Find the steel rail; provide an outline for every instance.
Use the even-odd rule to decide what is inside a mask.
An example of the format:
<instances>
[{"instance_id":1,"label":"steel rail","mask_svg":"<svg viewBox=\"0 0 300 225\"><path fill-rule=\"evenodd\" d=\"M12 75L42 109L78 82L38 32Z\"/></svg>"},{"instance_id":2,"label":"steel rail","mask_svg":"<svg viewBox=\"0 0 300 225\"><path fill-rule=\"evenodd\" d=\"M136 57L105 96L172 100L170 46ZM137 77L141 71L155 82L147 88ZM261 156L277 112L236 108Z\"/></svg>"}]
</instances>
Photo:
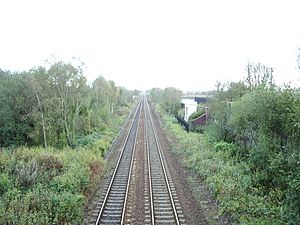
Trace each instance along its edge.
<instances>
[{"instance_id":1,"label":"steel rail","mask_svg":"<svg viewBox=\"0 0 300 225\"><path fill-rule=\"evenodd\" d=\"M175 205L171 190L170 186L166 172L165 166L163 161L161 148L158 137L151 114L148 103L146 98L145 98L147 109L149 116L152 129L154 134L155 140L156 145L158 150L159 156L163 171L164 175L165 182L166 182L169 195L172 206L173 211L176 222L177 225L181 224L180 223ZM153 224L154 220L152 223Z\"/></svg>"},{"instance_id":2,"label":"steel rail","mask_svg":"<svg viewBox=\"0 0 300 225\"><path fill-rule=\"evenodd\" d=\"M140 118L141 118L142 105L141 103L140 110L140 111L137 124L137 129L135 135L133 149L130 165L130 168L128 178L126 191L125 196L123 207L122 211L121 224L122 225L124 224L124 220L126 207L127 200L129 189L131 178L132 171L134 158L136 148L137 140L136 142L137 138L139 129Z\"/></svg>"},{"instance_id":3,"label":"steel rail","mask_svg":"<svg viewBox=\"0 0 300 225\"><path fill-rule=\"evenodd\" d=\"M144 118L145 128L144 128L146 144L147 159L148 169L148 175L149 173L148 179L149 185L150 203L151 221L151 225L155 225L154 209L152 185L151 173L150 158L149 143L147 127L147 123L146 118L147 118L146 105L146 100L144 100L144 109L145 107L144 114L145 115Z\"/></svg>"},{"instance_id":4,"label":"steel rail","mask_svg":"<svg viewBox=\"0 0 300 225\"><path fill-rule=\"evenodd\" d=\"M126 146L128 142L131 131L132 131L134 122L137 116L138 110L140 109L141 101L143 100L139 100L134 116L134 117L130 125L130 127L127 135L123 145L122 148L121 152L119 157L114 171L108 188L104 199L103 201L100 209L98 215L95 225L98 225L104 209L104 207L107 201L109 194L111 190L111 188L115 178L115 176L119 167L120 162L124 152Z\"/></svg>"}]
</instances>

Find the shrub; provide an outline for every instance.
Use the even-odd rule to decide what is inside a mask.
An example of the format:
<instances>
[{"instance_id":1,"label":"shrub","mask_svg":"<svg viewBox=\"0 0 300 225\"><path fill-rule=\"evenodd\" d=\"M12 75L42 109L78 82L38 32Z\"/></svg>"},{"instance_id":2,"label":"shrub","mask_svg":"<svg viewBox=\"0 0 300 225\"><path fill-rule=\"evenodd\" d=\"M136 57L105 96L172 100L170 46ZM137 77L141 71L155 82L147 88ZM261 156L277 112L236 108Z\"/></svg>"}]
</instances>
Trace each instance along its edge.
<instances>
[{"instance_id":1,"label":"shrub","mask_svg":"<svg viewBox=\"0 0 300 225\"><path fill-rule=\"evenodd\" d=\"M0 147L0 172L4 171L6 169L7 165L10 161L10 157L8 152L3 150Z\"/></svg>"},{"instance_id":2,"label":"shrub","mask_svg":"<svg viewBox=\"0 0 300 225\"><path fill-rule=\"evenodd\" d=\"M1 149L0 154L0 224L83 224L83 219L85 206L89 197L94 191L97 184L105 168L105 162L102 157L109 148L113 139L116 135L116 131L121 122L120 117L113 125L113 129L104 129L99 140L100 135L96 133L78 139L79 146L75 149L65 148L60 144L60 149L50 148L46 149L38 147L34 148L21 147L14 149ZM58 143L62 144L59 139ZM54 139L51 143L55 143Z\"/></svg>"},{"instance_id":3,"label":"shrub","mask_svg":"<svg viewBox=\"0 0 300 225\"><path fill-rule=\"evenodd\" d=\"M229 121L231 114L231 109L230 105L226 102L216 102L211 108L211 115L213 119L210 119L207 126L205 130L205 132L212 142L217 142L221 141L232 142L233 140L232 129L229 123Z\"/></svg>"},{"instance_id":4,"label":"shrub","mask_svg":"<svg viewBox=\"0 0 300 225\"><path fill-rule=\"evenodd\" d=\"M285 217L289 224L293 225L300 224L300 197L299 193L300 187L300 172L298 168L294 176L288 176L287 183L288 181L288 187L286 195L285 203L284 208L284 213Z\"/></svg>"},{"instance_id":5,"label":"shrub","mask_svg":"<svg viewBox=\"0 0 300 225\"><path fill-rule=\"evenodd\" d=\"M38 166L36 160L32 160L28 162L23 161L19 161L17 165L16 164L15 175L16 183L20 186L24 188L28 188L34 185L35 182L38 175Z\"/></svg>"},{"instance_id":6,"label":"shrub","mask_svg":"<svg viewBox=\"0 0 300 225\"><path fill-rule=\"evenodd\" d=\"M221 151L225 152L234 153L235 151L235 145L233 143L229 143L224 141L221 141L217 143L214 146L214 150L217 151Z\"/></svg>"},{"instance_id":7,"label":"shrub","mask_svg":"<svg viewBox=\"0 0 300 225\"><path fill-rule=\"evenodd\" d=\"M97 182L104 169L105 163L101 158L100 144L96 147L72 149L67 148L59 150L49 148L47 150L40 148L20 148L10 153L9 150L4 150L0 156L1 167L0 174L0 224L82 224L85 204L88 197L93 192ZM105 144L106 149L108 144Z\"/></svg>"},{"instance_id":8,"label":"shrub","mask_svg":"<svg viewBox=\"0 0 300 225\"><path fill-rule=\"evenodd\" d=\"M9 176L7 175L9 174L0 174L0 193L1 195L8 190L13 187L13 184Z\"/></svg>"},{"instance_id":9,"label":"shrub","mask_svg":"<svg viewBox=\"0 0 300 225\"><path fill-rule=\"evenodd\" d=\"M78 145L82 147L89 145L93 145L96 141L100 139L100 134L96 132L92 134L90 134L76 139L77 145Z\"/></svg>"},{"instance_id":10,"label":"shrub","mask_svg":"<svg viewBox=\"0 0 300 225\"><path fill-rule=\"evenodd\" d=\"M51 212L55 215L54 220L55 224L82 224L83 219L84 201L84 196L80 194L74 194L67 192L63 192L59 194L55 194L51 196L51 200L53 205L53 212Z\"/></svg>"},{"instance_id":11,"label":"shrub","mask_svg":"<svg viewBox=\"0 0 300 225\"><path fill-rule=\"evenodd\" d=\"M180 154L184 159L184 165L206 181L213 192L220 205L220 213L229 213L234 220L238 224L286 224L282 216L282 210L280 201L282 197L282 190L272 190L265 195L260 188L255 186L255 178L252 173L252 168L248 162L242 161L236 156L237 147L236 144L224 141L220 141L212 145L210 141L215 141L215 138L207 137L208 133L201 134L193 133L187 133L181 129L181 127L164 114L163 118L166 132L173 137L172 147L176 154ZM291 194L290 203L295 202L297 203L296 196L297 184ZM288 217L292 218L291 213ZM287 211L291 212L289 207ZM275 159L274 165L277 163Z\"/></svg>"},{"instance_id":12,"label":"shrub","mask_svg":"<svg viewBox=\"0 0 300 225\"><path fill-rule=\"evenodd\" d=\"M56 171L60 172L64 166L61 160L56 157L52 155L48 155L44 154L37 157L37 162L40 168L39 168L40 170L51 171Z\"/></svg>"}]
</instances>

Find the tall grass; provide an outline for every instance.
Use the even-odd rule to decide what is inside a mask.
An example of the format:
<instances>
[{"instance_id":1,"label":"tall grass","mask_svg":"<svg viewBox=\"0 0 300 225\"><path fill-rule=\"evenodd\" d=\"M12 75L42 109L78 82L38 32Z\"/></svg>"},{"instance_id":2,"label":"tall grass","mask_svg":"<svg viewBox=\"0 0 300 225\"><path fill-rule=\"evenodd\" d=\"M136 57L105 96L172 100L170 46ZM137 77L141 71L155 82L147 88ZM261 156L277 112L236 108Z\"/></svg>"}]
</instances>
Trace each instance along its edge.
<instances>
[{"instance_id":1,"label":"tall grass","mask_svg":"<svg viewBox=\"0 0 300 225\"><path fill-rule=\"evenodd\" d=\"M235 145L224 142L213 143L206 134L192 133L188 133L171 117L165 114L161 113L164 123L164 128L168 135L172 137L173 143L172 149L176 154L180 155L183 160L183 164L190 170L195 172L198 176L202 177L211 189L220 205L220 214L226 213L231 215L236 224L271 224L285 224L282 218L282 209L280 205L274 203L275 196L280 196L280 193L274 191L267 196L261 194L261 190L256 189L253 185L249 167L247 163L236 160L232 155L235 150Z\"/></svg>"},{"instance_id":2,"label":"tall grass","mask_svg":"<svg viewBox=\"0 0 300 225\"><path fill-rule=\"evenodd\" d=\"M59 150L52 148L45 149L40 147L32 148L21 147L11 150L5 149L1 150L0 155L0 224L83 224L84 208L88 198L93 191L101 175L105 168L105 163L102 156L109 146L114 136L110 132L93 143L87 145L76 149L65 148Z\"/></svg>"}]
</instances>

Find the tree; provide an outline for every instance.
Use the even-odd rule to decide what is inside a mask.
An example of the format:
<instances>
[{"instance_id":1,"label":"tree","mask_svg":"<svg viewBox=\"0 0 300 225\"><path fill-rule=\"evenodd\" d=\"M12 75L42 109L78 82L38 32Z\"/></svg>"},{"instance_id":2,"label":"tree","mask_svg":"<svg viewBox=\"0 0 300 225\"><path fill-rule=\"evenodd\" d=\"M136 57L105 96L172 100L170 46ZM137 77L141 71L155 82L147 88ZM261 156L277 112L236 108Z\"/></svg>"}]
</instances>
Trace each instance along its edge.
<instances>
[{"instance_id":1,"label":"tree","mask_svg":"<svg viewBox=\"0 0 300 225\"><path fill-rule=\"evenodd\" d=\"M251 63L249 61L246 69L247 71L247 76L245 81L248 86L250 89L254 89L259 86L272 86L274 81L273 80L273 68L270 68L260 63Z\"/></svg>"},{"instance_id":2,"label":"tree","mask_svg":"<svg viewBox=\"0 0 300 225\"><path fill-rule=\"evenodd\" d=\"M177 115L178 111L180 108L180 104L182 97L182 92L179 90L173 87L169 87L164 89L164 102L165 110L169 113L175 115Z\"/></svg>"},{"instance_id":3,"label":"tree","mask_svg":"<svg viewBox=\"0 0 300 225\"><path fill-rule=\"evenodd\" d=\"M81 104L79 100L80 96L80 93L84 88L86 81L82 74L81 68L76 68L70 64L66 64L62 62L58 62L51 66L48 72L49 77L57 98L60 102L60 119L62 123L64 132L67 142L68 146L75 147L72 140L74 137L74 121L78 115Z\"/></svg>"},{"instance_id":4,"label":"tree","mask_svg":"<svg viewBox=\"0 0 300 225\"><path fill-rule=\"evenodd\" d=\"M180 104L182 97L182 91L179 90L173 87L168 87L163 90L159 88L154 88L149 91L149 98L151 102L158 105L164 110L168 113L173 115L177 115L179 110L181 106Z\"/></svg>"},{"instance_id":5,"label":"tree","mask_svg":"<svg viewBox=\"0 0 300 225\"><path fill-rule=\"evenodd\" d=\"M159 88L154 88L150 90L149 93L149 97L150 101L156 104L158 104L162 101L163 97L163 90Z\"/></svg>"},{"instance_id":6,"label":"tree","mask_svg":"<svg viewBox=\"0 0 300 225\"><path fill-rule=\"evenodd\" d=\"M42 93L43 89L40 84L37 80L38 76L43 76L41 77L46 78L46 69L42 67L37 67L39 68L30 70L28 75L24 77L24 78L28 85L32 90L36 99L37 103L37 107L40 115L42 129L43 137L43 144L46 149L48 145L47 142L47 135L44 109L42 101L42 96L41 91Z\"/></svg>"},{"instance_id":7,"label":"tree","mask_svg":"<svg viewBox=\"0 0 300 225\"><path fill-rule=\"evenodd\" d=\"M111 80L107 82L107 87L108 89L106 93L107 105L107 109L109 114L113 114L114 112L114 104L117 102L118 94L119 96L118 89L115 85L115 83Z\"/></svg>"},{"instance_id":8,"label":"tree","mask_svg":"<svg viewBox=\"0 0 300 225\"><path fill-rule=\"evenodd\" d=\"M32 141L29 134L33 126L34 126L31 111L32 113L33 100L34 98L31 91L27 89L27 84L25 83L23 78L23 74L13 74L9 72L2 72L0 83L0 146L8 146L13 144L18 145L25 144L27 143L31 145Z\"/></svg>"},{"instance_id":9,"label":"tree","mask_svg":"<svg viewBox=\"0 0 300 225\"><path fill-rule=\"evenodd\" d=\"M72 64L59 61L54 63L47 69L41 67L37 67L21 73L13 73L0 70L0 146L21 145L37 146L42 145L45 147L52 146L61 148L67 145L71 147L75 147L79 139L86 135L103 130L114 125L113 116L117 113L122 113L122 106L128 107L128 103L133 100L134 91L129 91L124 88L117 87L113 81L107 81L101 76L96 79L91 86L87 85L87 81L80 66L73 66Z\"/></svg>"}]
</instances>

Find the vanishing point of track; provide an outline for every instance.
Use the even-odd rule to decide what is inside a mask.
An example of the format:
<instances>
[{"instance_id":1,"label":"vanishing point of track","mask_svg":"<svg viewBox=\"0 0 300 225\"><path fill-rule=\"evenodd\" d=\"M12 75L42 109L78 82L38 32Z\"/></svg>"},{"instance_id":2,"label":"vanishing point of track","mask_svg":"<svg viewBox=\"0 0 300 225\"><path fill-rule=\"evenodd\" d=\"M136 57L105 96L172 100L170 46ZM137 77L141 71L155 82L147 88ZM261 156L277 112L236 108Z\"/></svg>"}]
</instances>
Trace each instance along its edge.
<instances>
[{"instance_id":1,"label":"vanishing point of track","mask_svg":"<svg viewBox=\"0 0 300 225\"><path fill-rule=\"evenodd\" d=\"M128 133L123 144L122 149L106 190L102 195L98 205L99 210L96 217L95 225L106 224L149 224L153 225L162 224L185 224L184 218L174 185L172 181L170 172L162 150L151 111L146 98L142 98L138 103L133 116ZM139 215L131 211L135 208L134 204L143 204L143 212ZM136 177L141 176L141 168L144 184L136 183ZM136 199L142 197L135 192L142 189L144 194L143 199ZM138 217L143 216L143 218Z\"/></svg>"}]
</instances>

